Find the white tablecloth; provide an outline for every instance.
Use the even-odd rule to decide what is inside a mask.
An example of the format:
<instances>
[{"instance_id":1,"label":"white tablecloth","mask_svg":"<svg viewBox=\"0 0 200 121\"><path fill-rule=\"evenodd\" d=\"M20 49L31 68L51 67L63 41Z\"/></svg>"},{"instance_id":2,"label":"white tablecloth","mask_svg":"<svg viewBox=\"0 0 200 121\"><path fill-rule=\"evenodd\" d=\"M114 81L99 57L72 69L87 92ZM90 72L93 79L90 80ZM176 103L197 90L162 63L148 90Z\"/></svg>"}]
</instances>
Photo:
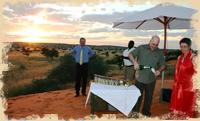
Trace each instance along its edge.
<instances>
[{"instance_id":1,"label":"white tablecloth","mask_svg":"<svg viewBox=\"0 0 200 121\"><path fill-rule=\"evenodd\" d=\"M90 93L94 93L92 94L96 95L114 107L127 116L128 116L131 111L136 103L138 99L141 94L139 90L135 85L129 86L117 86L107 85L96 83L91 83L90 90L88 94L88 96L86 100L85 106L86 106L90 96Z\"/></svg>"}]
</instances>

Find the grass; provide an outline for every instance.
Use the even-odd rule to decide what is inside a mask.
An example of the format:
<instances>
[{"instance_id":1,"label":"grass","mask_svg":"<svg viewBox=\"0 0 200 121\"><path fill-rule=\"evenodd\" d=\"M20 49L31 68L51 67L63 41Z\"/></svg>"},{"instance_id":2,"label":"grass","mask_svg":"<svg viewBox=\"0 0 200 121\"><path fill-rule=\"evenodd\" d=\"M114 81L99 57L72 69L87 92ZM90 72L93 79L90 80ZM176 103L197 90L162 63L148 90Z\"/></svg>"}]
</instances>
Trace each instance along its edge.
<instances>
[{"instance_id":1,"label":"grass","mask_svg":"<svg viewBox=\"0 0 200 121\"><path fill-rule=\"evenodd\" d=\"M11 51L13 52L8 53L8 62L11 63L9 69L9 71L4 73L4 89L9 90L12 92L15 90L18 92L20 92L16 90L22 90L27 86L32 84L32 80L35 79L40 79L46 77L47 74L55 67L59 64L58 60L56 60L52 63L49 63L47 59L42 54L41 56L40 52L35 52L31 54L30 55L30 56L23 55L21 52L15 51ZM17 89L20 88L22 89Z\"/></svg>"}]
</instances>

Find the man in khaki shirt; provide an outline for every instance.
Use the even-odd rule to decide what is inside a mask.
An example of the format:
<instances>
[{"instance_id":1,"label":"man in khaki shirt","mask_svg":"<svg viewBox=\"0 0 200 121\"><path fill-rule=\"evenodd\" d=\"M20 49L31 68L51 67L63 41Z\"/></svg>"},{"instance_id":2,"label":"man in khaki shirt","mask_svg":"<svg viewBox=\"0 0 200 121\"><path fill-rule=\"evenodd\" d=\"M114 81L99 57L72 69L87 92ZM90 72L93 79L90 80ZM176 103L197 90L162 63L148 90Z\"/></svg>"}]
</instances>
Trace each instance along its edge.
<instances>
[{"instance_id":1,"label":"man in khaki shirt","mask_svg":"<svg viewBox=\"0 0 200 121\"><path fill-rule=\"evenodd\" d=\"M143 107L142 112L143 115L150 116L151 114L150 109L151 111L151 107L153 96L153 94L156 82L156 77L159 76L164 69L165 67L165 62L163 53L158 47L158 46L160 42L160 38L157 36L153 36L150 41L149 44L139 46L133 51L129 55L129 57L131 61L134 65L135 70L137 70L139 71L138 76L136 79L136 83L135 84L136 86L140 91L143 96L143 91L145 91L144 99L144 103ZM142 100L142 96L140 96L133 110L135 111L133 112L139 112ZM148 67L150 68L147 68L141 69L142 66ZM152 69L154 70L155 68L155 71L152 71ZM135 59L136 57L137 59L137 60Z\"/></svg>"}]
</instances>

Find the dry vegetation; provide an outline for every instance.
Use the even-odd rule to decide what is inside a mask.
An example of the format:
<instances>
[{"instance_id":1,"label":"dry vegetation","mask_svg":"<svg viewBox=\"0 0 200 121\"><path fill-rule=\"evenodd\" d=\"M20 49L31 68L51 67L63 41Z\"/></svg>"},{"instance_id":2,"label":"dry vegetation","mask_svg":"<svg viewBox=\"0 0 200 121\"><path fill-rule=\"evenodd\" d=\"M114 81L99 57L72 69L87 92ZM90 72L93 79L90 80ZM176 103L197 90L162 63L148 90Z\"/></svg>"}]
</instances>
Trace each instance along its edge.
<instances>
[{"instance_id":1,"label":"dry vegetation","mask_svg":"<svg viewBox=\"0 0 200 121\"><path fill-rule=\"evenodd\" d=\"M17 51L13 51L8 53L9 71L4 73L4 88L9 89L15 88L28 85L31 84L33 79L38 79L45 78L50 71L59 64L59 61L57 60L52 61L54 62L49 62L47 58L40 54L40 52L34 52L29 56L23 55L21 52Z\"/></svg>"}]
</instances>

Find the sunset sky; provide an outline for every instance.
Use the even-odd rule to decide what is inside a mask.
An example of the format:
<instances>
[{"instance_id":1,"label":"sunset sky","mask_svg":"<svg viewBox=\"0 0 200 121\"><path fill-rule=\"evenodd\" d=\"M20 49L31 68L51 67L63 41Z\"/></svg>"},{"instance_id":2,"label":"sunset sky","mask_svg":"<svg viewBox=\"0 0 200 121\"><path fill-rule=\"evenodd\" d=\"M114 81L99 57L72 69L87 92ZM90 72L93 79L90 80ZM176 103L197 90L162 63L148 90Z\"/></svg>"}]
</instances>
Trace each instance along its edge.
<instances>
[{"instance_id":1,"label":"sunset sky","mask_svg":"<svg viewBox=\"0 0 200 121\"><path fill-rule=\"evenodd\" d=\"M82 2L78 1L80 4L72 4L72 2L61 1L63 2L22 2L24 1L13 3L5 2L3 5L2 15L6 25L5 31L6 31L4 35L7 41L39 42L58 43L77 44L80 37L85 37L87 40L87 44L96 45L110 45L127 46L127 44L130 39L134 40L137 46L141 44L148 43L151 36L156 34L160 36L162 41L163 40L163 31L148 31L128 30L124 30L112 28L112 22L116 21L135 12L145 10L158 4L149 2L145 2L142 4L131 4L127 1L115 1L93 2ZM178 48L178 41L183 37L192 37L195 31L196 30L169 30L168 33L168 41L167 48ZM192 7L188 5L183 3L184 4L177 4L180 5L190 7ZM163 41L160 43L160 48L163 48ZM196 48L195 44L193 44L193 48Z\"/></svg>"}]
</instances>

